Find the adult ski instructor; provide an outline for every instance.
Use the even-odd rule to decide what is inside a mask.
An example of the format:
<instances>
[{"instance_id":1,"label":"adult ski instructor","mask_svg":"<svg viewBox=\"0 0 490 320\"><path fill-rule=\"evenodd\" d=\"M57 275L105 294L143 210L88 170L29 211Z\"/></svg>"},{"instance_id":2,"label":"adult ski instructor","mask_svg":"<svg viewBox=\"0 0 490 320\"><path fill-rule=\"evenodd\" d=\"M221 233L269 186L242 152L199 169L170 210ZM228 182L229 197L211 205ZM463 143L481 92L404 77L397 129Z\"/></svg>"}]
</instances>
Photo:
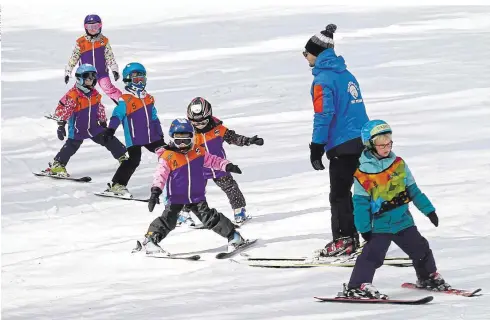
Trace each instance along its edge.
<instances>
[{"instance_id":1,"label":"adult ski instructor","mask_svg":"<svg viewBox=\"0 0 490 320\"><path fill-rule=\"evenodd\" d=\"M353 175L359 164L359 158L364 148L361 139L361 128L369 120L366 111L359 85L356 79L347 69L344 58L335 54L333 35L338 27L330 23L324 30L310 38L305 47L303 54L312 69L312 73L314 77L311 89L314 110L313 131L310 147L310 159L314 170L325 170L322 159L325 152L329 162L331 221L333 240L326 245L324 249L317 250L318 255L326 257L345 255L349 255L356 250L359 244L359 237L354 225L351 188L353 184Z\"/></svg>"}]
</instances>

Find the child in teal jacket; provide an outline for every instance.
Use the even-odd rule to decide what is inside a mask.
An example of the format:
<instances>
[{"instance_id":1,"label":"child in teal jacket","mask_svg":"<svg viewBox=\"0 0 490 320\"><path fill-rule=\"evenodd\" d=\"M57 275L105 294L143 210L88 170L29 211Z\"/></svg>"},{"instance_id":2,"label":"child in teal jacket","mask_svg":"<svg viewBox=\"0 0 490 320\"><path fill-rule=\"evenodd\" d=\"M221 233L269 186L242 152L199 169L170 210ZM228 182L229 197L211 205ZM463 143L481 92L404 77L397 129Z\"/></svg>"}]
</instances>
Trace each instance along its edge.
<instances>
[{"instance_id":1,"label":"child in teal jacket","mask_svg":"<svg viewBox=\"0 0 490 320\"><path fill-rule=\"evenodd\" d=\"M417 286L442 291L451 288L437 271L434 257L427 241L419 232L416 227L408 206L410 200L437 228L438 224L438 217L432 204L425 194L419 189L408 167L402 158L396 156L392 151L392 131L389 125L381 120L371 120L364 125L361 131L361 136L363 143L366 147L360 158L360 165L354 175L355 179L353 200L354 206L354 220L356 228L367 243L363 246L362 254L358 257L348 285L344 285L343 294L349 297L387 299L386 295L379 293L372 283L376 269L382 265L390 244L394 242L412 259L417 276Z\"/></svg>"}]
</instances>

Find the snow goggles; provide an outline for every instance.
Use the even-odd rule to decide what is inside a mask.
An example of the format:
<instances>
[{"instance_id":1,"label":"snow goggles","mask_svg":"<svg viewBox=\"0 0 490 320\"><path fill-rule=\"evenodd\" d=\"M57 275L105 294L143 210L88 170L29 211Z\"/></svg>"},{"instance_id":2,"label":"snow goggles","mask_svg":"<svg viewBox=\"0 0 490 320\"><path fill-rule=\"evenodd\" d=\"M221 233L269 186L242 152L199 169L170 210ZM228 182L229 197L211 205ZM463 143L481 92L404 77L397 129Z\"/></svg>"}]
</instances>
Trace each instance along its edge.
<instances>
[{"instance_id":1,"label":"snow goggles","mask_svg":"<svg viewBox=\"0 0 490 320\"><path fill-rule=\"evenodd\" d=\"M134 84L146 84L146 74L142 72L138 71L131 73L131 82Z\"/></svg>"},{"instance_id":2,"label":"snow goggles","mask_svg":"<svg viewBox=\"0 0 490 320\"><path fill-rule=\"evenodd\" d=\"M187 147L191 145L193 140L192 138L174 138L174 144L178 147Z\"/></svg>"},{"instance_id":3,"label":"snow goggles","mask_svg":"<svg viewBox=\"0 0 490 320\"><path fill-rule=\"evenodd\" d=\"M192 125L198 128L203 128L209 123L209 119L205 119L201 121L193 121L191 120Z\"/></svg>"},{"instance_id":4,"label":"snow goggles","mask_svg":"<svg viewBox=\"0 0 490 320\"><path fill-rule=\"evenodd\" d=\"M81 75L81 78L85 80L86 79L97 79L97 75L96 72L86 72Z\"/></svg>"},{"instance_id":5,"label":"snow goggles","mask_svg":"<svg viewBox=\"0 0 490 320\"><path fill-rule=\"evenodd\" d=\"M85 24L84 26L86 30L91 31L99 31L102 27L102 23L93 23L89 24Z\"/></svg>"}]
</instances>

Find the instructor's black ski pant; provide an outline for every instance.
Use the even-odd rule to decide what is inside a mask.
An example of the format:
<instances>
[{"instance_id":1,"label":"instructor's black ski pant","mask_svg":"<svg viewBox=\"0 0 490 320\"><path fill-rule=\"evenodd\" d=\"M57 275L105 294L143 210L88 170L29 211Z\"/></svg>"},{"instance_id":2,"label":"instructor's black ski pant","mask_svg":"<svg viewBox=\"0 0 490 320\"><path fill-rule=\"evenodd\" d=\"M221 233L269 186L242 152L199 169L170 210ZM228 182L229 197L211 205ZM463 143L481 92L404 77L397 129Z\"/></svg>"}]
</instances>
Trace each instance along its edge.
<instances>
[{"instance_id":1,"label":"instructor's black ski pant","mask_svg":"<svg viewBox=\"0 0 490 320\"><path fill-rule=\"evenodd\" d=\"M235 225L225 216L214 208L210 208L205 200L200 202L187 205L190 209L203 224L207 228L215 232L223 237L228 238L235 233ZM163 239L176 227L178 215L183 208L185 204L167 204L161 216L155 219L150 225L148 229L148 233L152 232L153 233L157 232L161 234Z\"/></svg>"},{"instance_id":2,"label":"instructor's black ski pant","mask_svg":"<svg viewBox=\"0 0 490 320\"><path fill-rule=\"evenodd\" d=\"M352 196L351 190L354 180L354 174L359 165L359 155L341 155L330 159L329 165L330 187L330 193L329 198L331 209L331 224L333 240L343 237L357 237L357 232L354 223Z\"/></svg>"}]
</instances>

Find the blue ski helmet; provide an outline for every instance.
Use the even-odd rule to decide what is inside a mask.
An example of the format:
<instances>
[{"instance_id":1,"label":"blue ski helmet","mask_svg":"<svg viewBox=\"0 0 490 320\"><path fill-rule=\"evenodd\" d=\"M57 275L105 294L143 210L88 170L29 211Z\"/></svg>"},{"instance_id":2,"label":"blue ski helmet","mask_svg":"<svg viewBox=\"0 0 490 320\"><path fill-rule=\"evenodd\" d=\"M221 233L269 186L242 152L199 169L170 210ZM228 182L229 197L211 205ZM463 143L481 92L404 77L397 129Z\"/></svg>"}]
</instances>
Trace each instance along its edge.
<instances>
[{"instance_id":1,"label":"blue ski helmet","mask_svg":"<svg viewBox=\"0 0 490 320\"><path fill-rule=\"evenodd\" d=\"M131 62L124 67L123 72L123 82L126 83L126 86L133 90L140 91L145 89L147 80L146 77L146 71L145 67L141 64L136 62Z\"/></svg>"},{"instance_id":2,"label":"blue ski helmet","mask_svg":"<svg viewBox=\"0 0 490 320\"><path fill-rule=\"evenodd\" d=\"M173 120L170 126L169 133L170 141L174 146L183 151L188 151L193 148L194 142L194 133L195 135L194 129L190 121L184 118L179 118L174 120ZM174 136L179 133L188 135L185 137L176 137Z\"/></svg>"},{"instance_id":3,"label":"blue ski helmet","mask_svg":"<svg viewBox=\"0 0 490 320\"><path fill-rule=\"evenodd\" d=\"M77 87L81 88L83 90L82 88L93 89L95 86L97 82L97 71L95 67L90 64L82 64L76 69L75 76L77 80L76 83ZM88 77L92 77L94 80L92 85L88 87L85 84L85 79L90 78Z\"/></svg>"},{"instance_id":4,"label":"blue ski helmet","mask_svg":"<svg viewBox=\"0 0 490 320\"><path fill-rule=\"evenodd\" d=\"M101 17L95 14L89 14L91 15L87 15L84 20L84 24L102 23Z\"/></svg>"},{"instance_id":5,"label":"blue ski helmet","mask_svg":"<svg viewBox=\"0 0 490 320\"><path fill-rule=\"evenodd\" d=\"M362 143L368 148L373 148L373 138L379 135L383 134L392 133L392 129L385 121L381 120L371 120L364 124L361 130L361 135Z\"/></svg>"}]
</instances>

